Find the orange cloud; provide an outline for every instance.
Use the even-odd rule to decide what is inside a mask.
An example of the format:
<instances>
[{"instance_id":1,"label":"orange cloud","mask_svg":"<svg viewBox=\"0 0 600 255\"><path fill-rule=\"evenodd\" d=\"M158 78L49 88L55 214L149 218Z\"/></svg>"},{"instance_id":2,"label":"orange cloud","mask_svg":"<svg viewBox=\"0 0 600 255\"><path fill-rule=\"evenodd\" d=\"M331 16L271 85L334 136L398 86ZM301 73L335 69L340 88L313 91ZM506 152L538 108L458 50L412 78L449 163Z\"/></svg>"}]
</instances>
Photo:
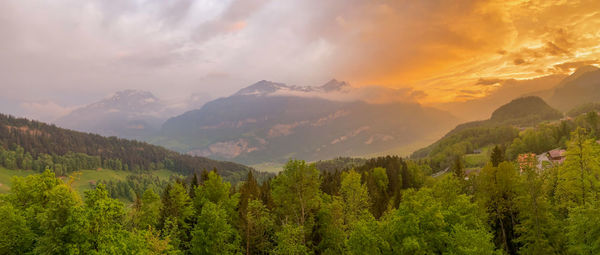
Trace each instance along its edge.
<instances>
[{"instance_id":1,"label":"orange cloud","mask_svg":"<svg viewBox=\"0 0 600 255\"><path fill-rule=\"evenodd\" d=\"M600 34L597 29L600 25L600 1L527 1L523 0L501 1L351 1L350 7L336 10L331 14L339 31L331 34L328 40L334 41L337 46L334 56L339 64L335 75L360 85L380 85L397 88L410 87L424 91L427 95L418 99L424 103L432 103L481 97L493 90L482 90L474 87L482 85L481 77L496 77L500 79L531 79L546 75L569 72L573 69L562 67L560 63L595 63L600 56ZM467 96L460 91L480 91Z\"/></svg>"}]
</instances>

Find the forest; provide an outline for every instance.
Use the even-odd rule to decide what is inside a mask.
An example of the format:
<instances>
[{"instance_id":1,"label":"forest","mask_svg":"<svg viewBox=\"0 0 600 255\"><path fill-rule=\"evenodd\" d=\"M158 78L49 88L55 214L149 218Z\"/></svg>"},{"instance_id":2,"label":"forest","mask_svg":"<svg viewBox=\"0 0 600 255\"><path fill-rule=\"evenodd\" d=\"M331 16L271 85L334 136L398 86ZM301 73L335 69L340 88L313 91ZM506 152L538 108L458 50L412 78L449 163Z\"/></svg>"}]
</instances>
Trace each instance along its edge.
<instances>
[{"instance_id":1,"label":"forest","mask_svg":"<svg viewBox=\"0 0 600 255\"><path fill-rule=\"evenodd\" d=\"M492 150L489 161L477 175L466 175L460 163L453 164L451 172L436 178L430 176L432 170L427 163L389 156L366 160L359 166L331 171L319 171L315 165L299 160L290 160L278 175L261 183L249 171L245 181L233 185L223 180L217 171L206 172L134 192L136 197L130 207L112 197L106 183L101 183L81 197L66 183L49 170L25 177L14 177L10 193L0 196L0 253L7 254L413 254L600 254L600 162L598 158L600 147L591 128L578 127L569 134L566 162L539 170L533 161L510 161L500 145Z\"/></svg>"},{"instance_id":2,"label":"forest","mask_svg":"<svg viewBox=\"0 0 600 255\"><path fill-rule=\"evenodd\" d=\"M220 174L229 181L236 182L244 178L250 168L240 164L181 154L161 147L142 142L111 137L104 137L99 135L74 131L23 118L17 118L7 115L0 114L0 165L10 169L32 169L40 172L44 171L47 167L59 176L66 176L78 170L103 168L117 170L129 171L133 174L144 173L154 170L166 169L178 174L188 175L205 170L220 169ZM269 176L261 173L259 177L263 179Z\"/></svg>"}]
</instances>

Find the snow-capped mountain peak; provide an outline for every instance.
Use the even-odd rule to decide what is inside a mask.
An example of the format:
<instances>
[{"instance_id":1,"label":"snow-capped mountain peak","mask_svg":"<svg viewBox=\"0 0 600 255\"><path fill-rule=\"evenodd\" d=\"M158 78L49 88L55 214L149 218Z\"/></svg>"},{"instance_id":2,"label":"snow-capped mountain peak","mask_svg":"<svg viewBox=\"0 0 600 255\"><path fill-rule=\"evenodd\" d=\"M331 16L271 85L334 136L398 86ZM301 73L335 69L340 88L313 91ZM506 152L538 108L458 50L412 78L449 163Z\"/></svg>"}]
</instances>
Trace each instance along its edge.
<instances>
[{"instance_id":1,"label":"snow-capped mountain peak","mask_svg":"<svg viewBox=\"0 0 600 255\"><path fill-rule=\"evenodd\" d=\"M310 92L327 93L337 91L346 91L350 89L350 85L346 82L333 79L321 86L302 86L288 85L281 83L277 83L269 81L263 80L249 86L240 90L233 95L238 96L260 96L271 95L276 93L281 94L284 92L303 92L307 93Z\"/></svg>"}]
</instances>

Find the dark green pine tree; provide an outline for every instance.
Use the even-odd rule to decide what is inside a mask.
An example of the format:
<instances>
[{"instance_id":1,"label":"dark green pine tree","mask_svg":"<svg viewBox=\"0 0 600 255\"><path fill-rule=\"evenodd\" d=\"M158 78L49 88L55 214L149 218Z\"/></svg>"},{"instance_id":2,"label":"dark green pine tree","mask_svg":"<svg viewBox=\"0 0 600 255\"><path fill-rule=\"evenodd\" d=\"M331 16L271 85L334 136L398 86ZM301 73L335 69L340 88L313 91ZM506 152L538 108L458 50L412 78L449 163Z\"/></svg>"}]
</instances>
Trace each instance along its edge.
<instances>
[{"instance_id":1,"label":"dark green pine tree","mask_svg":"<svg viewBox=\"0 0 600 255\"><path fill-rule=\"evenodd\" d=\"M458 155L455 156L455 157L451 168L454 176L462 180L463 179L465 178L464 166L462 161L462 157Z\"/></svg>"},{"instance_id":2,"label":"dark green pine tree","mask_svg":"<svg viewBox=\"0 0 600 255\"><path fill-rule=\"evenodd\" d=\"M493 166L496 167L502 162L505 161L505 154L504 150L497 145L493 148L493 149L491 153L490 160Z\"/></svg>"}]
</instances>

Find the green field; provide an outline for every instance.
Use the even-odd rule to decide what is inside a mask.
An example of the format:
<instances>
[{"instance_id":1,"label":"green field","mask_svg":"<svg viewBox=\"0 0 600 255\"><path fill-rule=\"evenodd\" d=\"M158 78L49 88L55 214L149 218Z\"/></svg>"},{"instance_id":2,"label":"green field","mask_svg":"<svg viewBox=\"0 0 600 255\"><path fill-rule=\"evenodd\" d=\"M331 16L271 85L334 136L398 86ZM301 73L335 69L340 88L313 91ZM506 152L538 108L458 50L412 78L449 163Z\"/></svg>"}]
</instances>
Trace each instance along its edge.
<instances>
[{"instance_id":1,"label":"green field","mask_svg":"<svg viewBox=\"0 0 600 255\"><path fill-rule=\"evenodd\" d=\"M249 166L261 172L275 173L275 174L280 172L281 171L282 171L284 164L278 163L268 162L252 165Z\"/></svg>"},{"instance_id":2,"label":"green field","mask_svg":"<svg viewBox=\"0 0 600 255\"><path fill-rule=\"evenodd\" d=\"M485 165L488 161L490 147L484 147L482 148L481 149L481 153L477 154L467 154L464 156L465 164L466 168L473 167L481 167Z\"/></svg>"},{"instance_id":3,"label":"green field","mask_svg":"<svg viewBox=\"0 0 600 255\"><path fill-rule=\"evenodd\" d=\"M90 182L96 182L99 180L124 180L129 175L133 174L132 172L124 171L119 171L107 169L103 169L99 170L82 170L73 175L77 179L72 183L72 187L82 196L84 191L90 188ZM7 193L10 189L10 181L12 176L25 176L38 173L31 170L11 170L1 167L0 168L0 193ZM157 176L161 179L168 180L170 176L174 174L174 173L168 170L156 170L151 172L153 175Z\"/></svg>"}]
</instances>

